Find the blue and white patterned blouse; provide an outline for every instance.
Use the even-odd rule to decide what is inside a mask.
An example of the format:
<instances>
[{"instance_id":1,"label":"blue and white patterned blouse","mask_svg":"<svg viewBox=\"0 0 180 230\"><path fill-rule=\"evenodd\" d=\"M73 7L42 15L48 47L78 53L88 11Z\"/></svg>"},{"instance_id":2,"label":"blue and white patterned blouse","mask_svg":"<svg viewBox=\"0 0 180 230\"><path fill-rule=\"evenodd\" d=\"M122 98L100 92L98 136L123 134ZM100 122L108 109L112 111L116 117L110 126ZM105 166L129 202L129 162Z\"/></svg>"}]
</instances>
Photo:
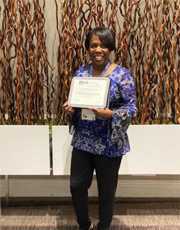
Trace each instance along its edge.
<instances>
[{"instance_id":1,"label":"blue and white patterned blouse","mask_svg":"<svg viewBox=\"0 0 180 230\"><path fill-rule=\"evenodd\" d=\"M76 109L76 113L72 117L68 116L71 128L73 124L75 128L72 141L72 147L94 154L101 155L105 155L111 157L118 157L123 155L130 150L129 142L128 137L126 132L130 123L132 117L136 112L135 100L134 89L134 83L132 78L128 70L118 65L113 72L108 75L111 81L110 92L110 98L109 109L113 111L112 118L101 119L98 118L94 121L81 120L81 109ZM90 64L84 65L77 70L74 76L83 77L89 77Z\"/></svg>"}]
</instances>

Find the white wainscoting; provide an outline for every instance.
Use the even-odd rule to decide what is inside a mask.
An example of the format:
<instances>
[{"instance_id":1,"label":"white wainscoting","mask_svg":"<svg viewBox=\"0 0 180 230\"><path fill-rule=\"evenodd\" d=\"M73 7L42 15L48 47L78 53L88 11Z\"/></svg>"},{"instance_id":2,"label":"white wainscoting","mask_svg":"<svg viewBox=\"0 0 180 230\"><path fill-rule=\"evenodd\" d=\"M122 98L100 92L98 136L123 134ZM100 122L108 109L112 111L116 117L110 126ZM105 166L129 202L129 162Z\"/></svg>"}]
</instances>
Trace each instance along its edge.
<instances>
[{"instance_id":1,"label":"white wainscoting","mask_svg":"<svg viewBox=\"0 0 180 230\"><path fill-rule=\"evenodd\" d=\"M50 164L49 143L49 126L31 126L21 125L23 126L17 125L1 125L0 128L0 175L50 175Z\"/></svg>"},{"instance_id":2,"label":"white wainscoting","mask_svg":"<svg viewBox=\"0 0 180 230\"><path fill-rule=\"evenodd\" d=\"M9 187L9 197L19 197L70 196L69 189L69 173L71 153L72 148L70 145L72 136L68 133L68 126L52 126L53 167L52 174L50 176L49 135L49 126L0 126L0 175L10 175L8 183ZM179 179L180 173L180 125L131 125L128 131L131 147L131 152L124 156L119 174L120 176L116 196L121 197L180 197L180 183ZM6 185L4 177L1 176L1 184L0 188L1 196L6 196ZM94 179L90 192L90 196L97 196L96 182ZM47 175L42 179L37 177L41 175ZM165 176L159 180L158 175Z\"/></svg>"},{"instance_id":3,"label":"white wainscoting","mask_svg":"<svg viewBox=\"0 0 180 230\"><path fill-rule=\"evenodd\" d=\"M162 174L180 174L180 125L131 125L128 130L128 132L131 148L131 152L124 156L122 162L119 174L122 175L141 175L145 175L149 174L153 175ZM69 134L67 126L53 126L52 129L53 151L53 175L69 175L70 162L71 154L72 147L70 145L72 136Z\"/></svg>"},{"instance_id":4,"label":"white wainscoting","mask_svg":"<svg viewBox=\"0 0 180 230\"><path fill-rule=\"evenodd\" d=\"M53 175L70 175L70 164L72 147L71 144L72 135L69 134L69 130L68 126L52 126L52 140L53 158Z\"/></svg>"},{"instance_id":5,"label":"white wainscoting","mask_svg":"<svg viewBox=\"0 0 180 230\"><path fill-rule=\"evenodd\" d=\"M126 176L122 176L119 179L117 188L116 197L163 197L180 198L180 181L176 176L172 178L166 176L159 178L155 176L153 178L151 175L149 179L146 175L143 180L143 178L132 178L135 176L131 176L127 179ZM15 178L9 179L9 197L70 197L69 184L69 177L63 178L64 177L56 178L57 177L50 178L48 177L43 179L39 178L28 179L24 178ZM97 195L97 191L96 180L94 179L89 192L89 196L96 197ZM5 198L5 181L6 180L2 179L0 185L0 195Z\"/></svg>"}]
</instances>

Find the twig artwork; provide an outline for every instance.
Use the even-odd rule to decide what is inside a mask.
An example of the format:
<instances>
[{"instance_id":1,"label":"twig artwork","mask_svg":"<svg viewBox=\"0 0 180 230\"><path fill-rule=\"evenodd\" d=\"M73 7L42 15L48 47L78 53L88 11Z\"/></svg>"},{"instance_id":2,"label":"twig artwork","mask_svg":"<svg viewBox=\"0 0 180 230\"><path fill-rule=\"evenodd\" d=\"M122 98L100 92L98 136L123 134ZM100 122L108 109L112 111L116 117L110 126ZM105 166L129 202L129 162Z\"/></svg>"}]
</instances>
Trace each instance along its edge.
<instances>
[{"instance_id":1,"label":"twig artwork","mask_svg":"<svg viewBox=\"0 0 180 230\"><path fill-rule=\"evenodd\" d=\"M89 61L87 53L84 48L84 40L87 33L91 28L98 26L105 26L114 31L116 38L116 49L113 54L112 60L128 69L133 77L135 82L135 89L137 108L137 114L131 123L138 124L153 124L172 123L176 124L180 123L180 0L146 0L52 0L56 19L52 22L55 26L53 31L47 26L47 0L3 0L0 4L0 123L3 124L67 124L62 106L67 99L72 77L77 68ZM55 62L50 61L47 44L48 34L56 32L57 39L56 54Z\"/></svg>"}]
</instances>

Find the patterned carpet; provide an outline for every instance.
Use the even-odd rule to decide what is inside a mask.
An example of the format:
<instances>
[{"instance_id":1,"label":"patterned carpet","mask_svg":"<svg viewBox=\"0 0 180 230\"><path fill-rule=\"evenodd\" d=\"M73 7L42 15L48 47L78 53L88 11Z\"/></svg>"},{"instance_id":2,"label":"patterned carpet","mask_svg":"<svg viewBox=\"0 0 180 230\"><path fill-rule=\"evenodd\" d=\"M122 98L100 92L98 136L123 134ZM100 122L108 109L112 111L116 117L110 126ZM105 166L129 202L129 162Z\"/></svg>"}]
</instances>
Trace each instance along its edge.
<instances>
[{"instance_id":1,"label":"patterned carpet","mask_svg":"<svg viewBox=\"0 0 180 230\"><path fill-rule=\"evenodd\" d=\"M5 206L2 201L1 214L0 229L3 230L69 230L76 230L78 229L74 212L71 202L65 199L63 202L55 199L49 202L47 201L36 200L28 201L11 201L10 206ZM179 199L147 199L143 199L139 200L135 199L117 199L115 205L114 214L112 222L112 230L180 230L180 203ZM89 207L90 216L96 227L98 220L98 206L96 200L91 200Z\"/></svg>"}]
</instances>

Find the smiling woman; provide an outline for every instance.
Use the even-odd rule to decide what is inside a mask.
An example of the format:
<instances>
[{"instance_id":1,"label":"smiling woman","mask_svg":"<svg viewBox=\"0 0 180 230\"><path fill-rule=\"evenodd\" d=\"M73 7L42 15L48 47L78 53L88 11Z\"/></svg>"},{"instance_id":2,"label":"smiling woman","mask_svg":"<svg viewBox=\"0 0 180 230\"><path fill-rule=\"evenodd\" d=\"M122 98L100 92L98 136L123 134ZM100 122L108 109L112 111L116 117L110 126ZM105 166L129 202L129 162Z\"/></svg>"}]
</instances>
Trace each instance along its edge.
<instances>
[{"instance_id":1,"label":"smiling woman","mask_svg":"<svg viewBox=\"0 0 180 230\"><path fill-rule=\"evenodd\" d=\"M91 58L92 64L92 71L91 75L94 76L105 76L105 74L107 75L109 69L110 63L109 64L109 59L111 52L111 51L115 49L115 38L110 30L104 30L106 29L102 27L98 27L90 31L87 36L85 43L85 47L87 51L88 49L90 60ZM111 68L112 70L112 65Z\"/></svg>"},{"instance_id":2,"label":"smiling woman","mask_svg":"<svg viewBox=\"0 0 180 230\"><path fill-rule=\"evenodd\" d=\"M111 63L109 59L111 52L115 47L115 39L113 33L107 28L101 26L90 31L87 35L85 43L91 62L90 64L84 65L77 70L74 77L105 77L110 79L109 98L109 105L105 108L90 108L88 109L74 108L66 103L64 105L70 125L75 127L72 142L73 147L71 165L71 175L70 184L72 197L75 211L77 216L77 220L81 230L86 230L94 228L88 214L88 190L92 182L94 169L96 172L99 196L99 222L97 228L99 230L109 230L110 228L113 212L113 206L117 183L119 169L123 155L130 150L128 137L126 132L132 117L136 112L134 90L134 82L128 70L120 66L115 63ZM93 113L86 119L82 116L90 111ZM90 119L92 117L96 119Z\"/></svg>"}]
</instances>

